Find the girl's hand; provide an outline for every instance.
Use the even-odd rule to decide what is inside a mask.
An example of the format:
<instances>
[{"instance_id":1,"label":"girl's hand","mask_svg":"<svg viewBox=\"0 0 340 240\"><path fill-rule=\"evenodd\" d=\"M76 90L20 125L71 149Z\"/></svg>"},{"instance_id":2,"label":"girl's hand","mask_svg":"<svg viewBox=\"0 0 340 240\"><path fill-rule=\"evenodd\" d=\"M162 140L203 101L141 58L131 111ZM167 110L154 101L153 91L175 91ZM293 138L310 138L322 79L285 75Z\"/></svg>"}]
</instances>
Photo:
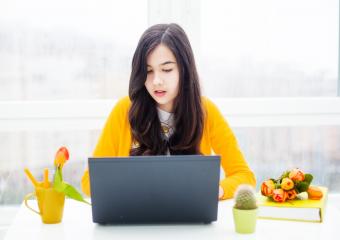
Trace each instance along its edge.
<instances>
[{"instance_id":1,"label":"girl's hand","mask_svg":"<svg viewBox=\"0 0 340 240\"><path fill-rule=\"evenodd\" d=\"M219 188L219 200L221 200L224 194L224 191L222 187L220 185Z\"/></svg>"}]
</instances>

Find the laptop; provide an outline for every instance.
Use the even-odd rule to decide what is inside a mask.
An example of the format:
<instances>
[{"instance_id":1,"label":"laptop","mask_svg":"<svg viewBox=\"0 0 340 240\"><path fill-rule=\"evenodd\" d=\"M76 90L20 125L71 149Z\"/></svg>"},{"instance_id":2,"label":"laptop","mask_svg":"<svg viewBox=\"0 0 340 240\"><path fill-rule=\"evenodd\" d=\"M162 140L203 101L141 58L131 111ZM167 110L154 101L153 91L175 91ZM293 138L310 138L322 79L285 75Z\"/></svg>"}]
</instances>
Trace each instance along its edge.
<instances>
[{"instance_id":1,"label":"laptop","mask_svg":"<svg viewBox=\"0 0 340 240\"><path fill-rule=\"evenodd\" d=\"M178 223L210 223L217 220L219 182L220 176L220 156L184 155L176 155L168 156L165 155L161 156L143 156L96 158L89 158L89 169L91 189L92 214L93 222L101 224Z\"/></svg>"}]
</instances>

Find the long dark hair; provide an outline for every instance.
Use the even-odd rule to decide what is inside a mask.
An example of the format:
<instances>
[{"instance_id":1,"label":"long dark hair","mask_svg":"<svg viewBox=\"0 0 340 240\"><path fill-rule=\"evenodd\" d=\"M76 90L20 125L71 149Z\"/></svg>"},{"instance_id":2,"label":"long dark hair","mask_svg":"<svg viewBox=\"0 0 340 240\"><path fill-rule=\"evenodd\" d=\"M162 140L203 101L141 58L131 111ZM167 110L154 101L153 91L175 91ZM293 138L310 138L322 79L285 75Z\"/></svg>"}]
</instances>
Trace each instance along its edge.
<instances>
[{"instance_id":1,"label":"long dark hair","mask_svg":"<svg viewBox=\"0 0 340 240\"><path fill-rule=\"evenodd\" d=\"M129 112L129 120L131 128L132 140L135 145L130 151L130 155L165 155L168 148L171 155L190 154L200 154L200 141L202 136L204 120L204 114L202 106L200 85L193 54L190 43L184 31L179 25L173 23L171 24L159 24L149 27L143 34L140 39L132 60L132 70L129 85L129 96L132 103ZM147 56L160 44L167 46L172 52L176 59L179 71L179 91L177 96L174 100L173 112L174 116L174 132L168 140L162 137L161 125L159 120L155 101L150 95L144 85L147 77Z\"/></svg>"}]
</instances>

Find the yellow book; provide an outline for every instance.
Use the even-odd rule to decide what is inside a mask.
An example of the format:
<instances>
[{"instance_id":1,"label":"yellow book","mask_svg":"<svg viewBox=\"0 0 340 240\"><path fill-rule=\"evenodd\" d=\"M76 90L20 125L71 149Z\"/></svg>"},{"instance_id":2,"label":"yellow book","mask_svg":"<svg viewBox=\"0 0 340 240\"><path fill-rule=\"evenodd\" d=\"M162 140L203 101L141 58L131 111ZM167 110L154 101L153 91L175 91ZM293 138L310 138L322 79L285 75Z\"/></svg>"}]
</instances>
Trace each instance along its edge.
<instances>
[{"instance_id":1,"label":"yellow book","mask_svg":"<svg viewBox=\"0 0 340 240\"><path fill-rule=\"evenodd\" d=\"M275 202L264 196L262 196L260 192L257 197L258 199L259 210L258 213L258 218L266 219L281 220L299 221L314 222L322 222L324 217L327 200L327 195L328 189L325 187L318 187L322 190L323 194L322 199L318 200L312 200L308 199L304 200L289 200L285 202L281 203Z\"/></svg>"}]
</instances>

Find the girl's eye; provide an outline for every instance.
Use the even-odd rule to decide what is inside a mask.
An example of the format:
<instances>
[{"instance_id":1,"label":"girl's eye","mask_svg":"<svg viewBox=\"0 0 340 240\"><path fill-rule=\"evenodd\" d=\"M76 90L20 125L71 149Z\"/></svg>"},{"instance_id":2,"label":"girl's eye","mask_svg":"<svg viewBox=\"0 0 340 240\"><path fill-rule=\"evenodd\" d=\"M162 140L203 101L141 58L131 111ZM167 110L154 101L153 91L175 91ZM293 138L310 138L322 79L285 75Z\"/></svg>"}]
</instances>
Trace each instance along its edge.
<instances>
[{"instance_id":1,"label":"girl's eye","mask_svg":"<svg viewBox=\"0 0 340 240\"><path fill-rule=\"evenodd\" d=\"M173 70L171 69L163 69L164 72L171 72Z\"/></svg>"},{"instance_id":2,"label":"girl's eye","mask_svg":"<svg viewBox=\"0 0 340 240\"><path fill-rule=\"evenodd\" d=\"M148 70L147 73L147 74L152 73L152 70Z\"/></svg>"}]
</instances>

